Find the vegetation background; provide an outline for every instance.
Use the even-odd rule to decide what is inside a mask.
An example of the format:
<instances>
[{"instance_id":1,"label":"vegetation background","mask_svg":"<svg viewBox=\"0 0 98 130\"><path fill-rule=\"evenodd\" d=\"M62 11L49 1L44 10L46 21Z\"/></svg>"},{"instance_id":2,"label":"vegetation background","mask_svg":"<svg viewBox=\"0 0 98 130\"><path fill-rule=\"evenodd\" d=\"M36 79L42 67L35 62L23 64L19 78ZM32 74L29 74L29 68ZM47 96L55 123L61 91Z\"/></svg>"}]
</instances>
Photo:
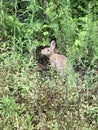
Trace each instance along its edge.
<instances>
[{"instance_id":1,"label":"vegetation background","mask_svg":"<svg viewBox=\"0 0 98 130\"><path fill-rule=\"evenodd\" d=\"M96 0L41 0L0 0L0 130L98 130L98 1ZM65 84L59 80L55 73L52 73L52 71L40 72L38 70L38 63L36 55L38 55L42 61L42 57L36 53L36 49L49 44L52 39L56 39L58 51L67 56L68 56L73 66L80 78L78 80L78 85L75 87Z\"/></svg>"}]
</instances>

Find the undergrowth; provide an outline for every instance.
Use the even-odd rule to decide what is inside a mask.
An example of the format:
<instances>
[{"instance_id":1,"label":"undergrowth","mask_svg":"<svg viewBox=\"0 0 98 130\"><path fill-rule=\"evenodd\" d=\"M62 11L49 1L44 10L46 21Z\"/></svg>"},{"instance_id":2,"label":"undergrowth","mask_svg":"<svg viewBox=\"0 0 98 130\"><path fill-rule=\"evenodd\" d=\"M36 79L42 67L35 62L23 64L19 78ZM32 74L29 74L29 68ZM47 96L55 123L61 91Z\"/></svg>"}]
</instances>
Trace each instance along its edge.
<instances>
[{"instance_id":1,"label":"undergrowth","mask_svg":"<svg viewBox=\"0 0 98 130\"><path fill-rule=\"evenodd\" d=\"M97 0L82 1L64 0L55 1L55 0L46 1L46 0L41 1L29 0L13 0L15 1L8 0L4 1L0 0L0 66L0 130L98 130L98 35L98 17L97 19L98 10L97 12L98 4ZM39 71L37 58L36 57L36 49L41 46L49 45L50 41L54 39L57 43L57 51L69 57L71 62L74 67L76 76L76 82L75 86L68 84L67 80L60 77L53 70L43 71ZM39 52L39 57L43 60Z\"/></svg>"},{"instance_id":2,"label":"undergrowth","mask_svg":"<svg viewBox=\"0 0 98 130\"><path fill-rule=\"evenodd\" d=\"M37 71L37 67L33 63L34 61L30 62L32 58L24 57L22 57L23 59L19 56L19 58L17 54L18 59L13 59L13 56L4 60L4 61L0 68L0 74L1 72L0 81L1 86L0 89L0 120L1 118L0 125L1 129L7 130L11 129L30 130L37 129L48 130L46 129L52 130L59 129L63 130L70 129L87 130L85 129L92 130L97 129L97 124L98 116L97 118L98 111L97 107L98 103L98 94L97 96L98 90L97 81L98 77L94 71L87 71L86 75L84 77L83 81L78 81L78 86L71 89L67 85L67 84L60 80L60 78L55 75L50 76L46 75L45 77L42 75ZM25 59L26 58L29 60L25 61ZM18 60L20 61L21 60L21 64Z\"/></svg>"}]
</instances>

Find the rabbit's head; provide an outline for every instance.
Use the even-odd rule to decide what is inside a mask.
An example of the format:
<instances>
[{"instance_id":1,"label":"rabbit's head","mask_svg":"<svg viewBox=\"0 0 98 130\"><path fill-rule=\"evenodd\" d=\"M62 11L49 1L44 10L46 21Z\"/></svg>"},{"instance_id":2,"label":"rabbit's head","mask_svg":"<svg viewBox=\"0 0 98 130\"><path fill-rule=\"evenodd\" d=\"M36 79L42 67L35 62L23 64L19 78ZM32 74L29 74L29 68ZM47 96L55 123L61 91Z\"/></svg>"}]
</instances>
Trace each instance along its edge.
<instances>
[{"instance_id":1,"label":"rabbit's head","mask_svg":"<svg viewBox=\"0 0 98 130\"><path fill-rule=\"evenodd\" d=\"M43 54L49 57L50 55L54 53L55 46L56 44L54 40L52 40L49 48L46 48L42 49L41 54Z\"/></svg>"}]
</instances>

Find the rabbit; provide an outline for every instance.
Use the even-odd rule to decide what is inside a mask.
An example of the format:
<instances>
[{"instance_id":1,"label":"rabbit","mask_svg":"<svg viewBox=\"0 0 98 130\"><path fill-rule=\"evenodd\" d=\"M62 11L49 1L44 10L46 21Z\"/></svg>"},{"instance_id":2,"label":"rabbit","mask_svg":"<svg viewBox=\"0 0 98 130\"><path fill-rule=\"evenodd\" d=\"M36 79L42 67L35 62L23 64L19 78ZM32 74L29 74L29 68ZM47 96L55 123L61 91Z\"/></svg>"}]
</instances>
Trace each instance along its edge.
<instances>
[{"instance_id":1,"label":"rabbit","mask_svg":"<svg viewBox=\"0 0 98 130\"><path fill-rule=\"evenodd\" d=\"M59 54L54 52L56 45L55 41L53 40L52 39L50 46L50 47L42 49L41 52L41 54L46 55L49 59L51 66L56 70L59 75L64 75L65 73L65 75L69 73L71 73L71 72L73 69L71 64L68 58L63 55Z\"/></svg>"}]
</instances>

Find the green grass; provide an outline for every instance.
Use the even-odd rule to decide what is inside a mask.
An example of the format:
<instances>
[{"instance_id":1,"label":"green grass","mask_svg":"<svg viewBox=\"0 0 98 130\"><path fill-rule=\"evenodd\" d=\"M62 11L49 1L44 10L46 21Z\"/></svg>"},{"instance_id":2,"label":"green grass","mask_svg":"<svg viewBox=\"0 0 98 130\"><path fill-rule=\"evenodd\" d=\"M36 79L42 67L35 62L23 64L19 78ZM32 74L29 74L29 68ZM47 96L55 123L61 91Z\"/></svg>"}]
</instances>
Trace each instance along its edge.
<instances>
[{"instance_id":1,"label":"green grass","mask_svg":"<svg viewBox=\"0 0 98 130\"><path fill-rule=\"evenodd\" d=\"M98 20L97 16L98 12L98 7L97 0L93 1L91 0L84 2L64 0L54 1L52 0L48 1L46 6L45 1L25 0L14 0L16 1L6 0L7 1L0 0L0 130L98 130L98 27ZM57 51L59 51L63 54L68 56L72 63L76 68L77 82L75 86L68 84L67 80L62 78L58 77L56 73L52 70L46 72L40 73L38 69L36 58L36 48L42 46L49 45L51 39L56 39L57 45ZM40 51L38 56L40 59ZM69 77L69 81L71 80Z\"/></svg>"},{"instance_id":2,"label":"green grass","mask_svg":"<svg viewBox=\"0 0 98 130\"><path fill-rule=\"evenodd\" d=\"M97 79L97 77L92 77L92 76L94 72L90 73L90 76L86 74L84 79L81 83L79 80L79 83L77 87L72 87L72 89L71 89L55 75L45 77L40 74L37 70L37 68L34 63L34 61L31 62L32 56L31 58L20 56L19 54L15 54L8 57L1 62L0 71L0 105L0 120L1 118L0 125L0 129L5 130L11 130L16 129L29 130L38 129L36 130L43 129L57 130L61 129L64 130L68 129L73 130L73 129L84 130L92 130L97 129L97 122L98 118L97 114L98 112L97 105L98 105L97 98L98 100L97 94L97 90L96 81L91 81Z\"/></svg>"}]
</instances>

